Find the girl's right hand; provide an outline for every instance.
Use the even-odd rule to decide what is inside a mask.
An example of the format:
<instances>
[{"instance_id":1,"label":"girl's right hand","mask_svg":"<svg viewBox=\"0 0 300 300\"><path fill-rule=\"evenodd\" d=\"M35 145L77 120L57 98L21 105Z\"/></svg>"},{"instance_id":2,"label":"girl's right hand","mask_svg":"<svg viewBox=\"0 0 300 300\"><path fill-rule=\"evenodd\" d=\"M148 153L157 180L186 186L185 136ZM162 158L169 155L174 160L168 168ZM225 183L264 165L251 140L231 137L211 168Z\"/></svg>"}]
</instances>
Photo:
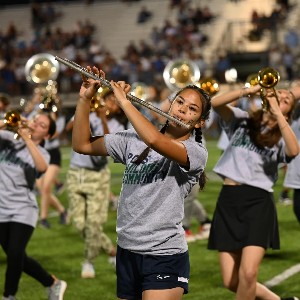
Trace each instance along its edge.
<instances>
[{"instance_id":1,"label":"girl's right hand","mask_svg":"<svg viewBox=\"0 0 300 300\"><path fill-rule=\"evenodd\" d=\"M257 85L249 87L248 89L247 87L247 92L252 95L257 94L259 91L260 93L261 87L258 83Z\"/></svg>"},{"instance_id":2,"label":"girl's right hand","mask_svg":"<svg viewBox=\"0 0 300 300\"><path fill-rule=\"evenodd\" d=\"M30 140L31 140L31 131L29 127L25 126L22 126L17 129L17 134L26 142Z\"/></svg>"}]
</instances>

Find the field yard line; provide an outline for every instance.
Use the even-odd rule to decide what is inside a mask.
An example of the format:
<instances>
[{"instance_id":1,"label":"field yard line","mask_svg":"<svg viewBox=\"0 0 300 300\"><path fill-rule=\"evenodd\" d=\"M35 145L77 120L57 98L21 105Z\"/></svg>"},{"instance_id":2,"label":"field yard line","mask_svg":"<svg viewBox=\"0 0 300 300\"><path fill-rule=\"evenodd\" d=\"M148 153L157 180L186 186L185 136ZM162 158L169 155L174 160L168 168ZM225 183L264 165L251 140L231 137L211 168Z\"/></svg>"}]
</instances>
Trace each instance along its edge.
<instances>
[{"instance_id":1,"label":"field yard line","mask_svg":"<svg viewBox=\"0 0 300 300\"><path fill-rule=\"evenodd\" d=\"M264 285L270 288L275 286L279 284L288 278L299 272L300 272L300 264L296 264L283 272L281 274L277 275L271 279L265 282Z\"/></svg>"}]
</instances>

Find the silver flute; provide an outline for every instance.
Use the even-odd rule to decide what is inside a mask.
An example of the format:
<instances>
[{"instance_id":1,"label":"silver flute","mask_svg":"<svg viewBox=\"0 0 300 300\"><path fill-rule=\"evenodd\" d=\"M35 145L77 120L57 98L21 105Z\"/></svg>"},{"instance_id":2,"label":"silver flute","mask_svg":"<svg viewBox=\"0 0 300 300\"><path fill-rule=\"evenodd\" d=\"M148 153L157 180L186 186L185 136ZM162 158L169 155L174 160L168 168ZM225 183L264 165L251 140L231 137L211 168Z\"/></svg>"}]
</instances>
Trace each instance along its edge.
<instances>
[{"instance_id":1,"label":"silver flute","mask_svg":"<svg viewBox=\"0 0 300 300\"><path fill-rule=\"evenodd\" d=\"M101 84L107 87L111 90L113 90L113 89L109 81L89 71L85 68L70 60L56 56L55 57L56 60L74 70L79 72L85 76L101 82ZM182 122L174 117L154 106L150 103L143 100L129 93L126 96L130 101L141 105L155 112L164 117L170 121L172 121L179 125L188 129L191 127L189 125Z\"/></svg>"}]
</instances>

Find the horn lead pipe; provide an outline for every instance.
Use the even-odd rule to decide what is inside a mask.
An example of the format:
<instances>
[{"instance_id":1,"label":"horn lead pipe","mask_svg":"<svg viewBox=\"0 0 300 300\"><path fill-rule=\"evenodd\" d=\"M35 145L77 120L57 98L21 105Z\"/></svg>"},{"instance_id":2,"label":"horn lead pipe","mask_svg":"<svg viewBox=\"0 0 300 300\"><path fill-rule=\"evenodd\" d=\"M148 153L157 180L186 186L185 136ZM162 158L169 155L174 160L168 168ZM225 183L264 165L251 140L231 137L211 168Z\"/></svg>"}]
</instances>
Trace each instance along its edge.
<instances>
[{"instance_id":1,"label":"horn lead pipe","mask_svg":"<svg viewBox=\"0 0 300 300\"><path fill-rule=\"evenodd\" d=\"M100 77L74 62L65 58L60 58L62 57L55 56L56 60L74 70L79 72L85 76L101 82L101 84L107 87L112 90L112 87L109 81L101 77ZM129 100L133 102L143 106L155 112L164 117L170 121L172 121L179 125L188 129L191 127L189 125L184 123L165 112L154 106L150 103L143 100L129 93L126 95Z\"/></svg>"}]
</instances>

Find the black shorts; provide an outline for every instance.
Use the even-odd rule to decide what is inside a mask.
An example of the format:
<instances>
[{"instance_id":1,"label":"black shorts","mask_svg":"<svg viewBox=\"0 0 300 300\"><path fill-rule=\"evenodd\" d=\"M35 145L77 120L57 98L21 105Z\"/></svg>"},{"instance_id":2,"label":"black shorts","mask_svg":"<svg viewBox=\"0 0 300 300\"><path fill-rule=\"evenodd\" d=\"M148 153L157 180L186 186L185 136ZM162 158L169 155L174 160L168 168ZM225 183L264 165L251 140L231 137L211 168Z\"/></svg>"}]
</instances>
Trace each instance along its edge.
<instances>
[{"instance_id":1,"label":"black shorts","mask_svg":"<svg viewBox=\"0 0 300 300\"><path fill-rule=\"evenodd\" d=\"M61 165L61 155L60 148L56 148L47 150L49 152L50 156L50 163L48 164L55 165L56 165L60 167Z\"/></svg>"},{"instance_id":2,"label":"black shorts","mask_svg":"<svg viewBox=\"0 0 300 300\"><path fill-rule=\"evenodd\" d=\"M117 264L116 268L117 276L117 294L118 298L127 299L142 299L142 292L146 290L152 290L169 289L179 287L183 287L185 295L188 291L188 283L190 272L189 255L187 250L185 253L172 255L143 255L134 253L118 246L117 251Z\"/></svg>"},{"instance_id":3,"label":"black shorts","mask_svg":"<svg viewBox=\"0 0 300 300\"><path fill-rule=\"evenodd\" d=\"M259 246L265 248L279 249L279 234L276 207L275 207L273 194L262 189L245 185L232 186L228 185L224 185L220 193L214 214L211 226L208 244L208 249L212 249L229 252L242 249L247 246Z\"/></svg>"}]
</instances>

